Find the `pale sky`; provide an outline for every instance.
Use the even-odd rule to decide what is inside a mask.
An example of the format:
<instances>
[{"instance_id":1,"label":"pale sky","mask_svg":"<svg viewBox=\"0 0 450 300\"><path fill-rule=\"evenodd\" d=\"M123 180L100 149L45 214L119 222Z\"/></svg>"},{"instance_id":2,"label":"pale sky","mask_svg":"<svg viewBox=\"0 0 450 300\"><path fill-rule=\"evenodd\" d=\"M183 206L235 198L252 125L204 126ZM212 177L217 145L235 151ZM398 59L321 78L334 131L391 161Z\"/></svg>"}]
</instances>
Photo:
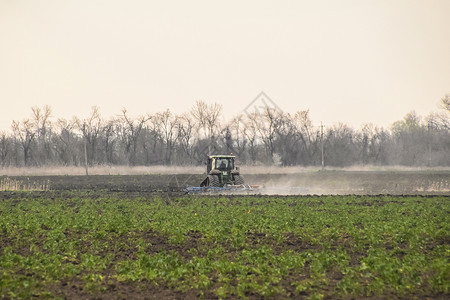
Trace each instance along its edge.
<instances>
[{"instance_id":1,"label":"pale sky","mask_svg":"<svg viewBox=\"0 0 450 300\"><path fill-rule=\"evenodd\" d=\"M188 111L197 100L224 104L224 116L229 119L240 112L263 90L283 111L290 112L309 109L314 123L334 124L341 121L357 128L365 122L386 127L412 110L423 116L438 110L439 100L450 91L450 0L405 0L217 1L174 1L66 0L40 1L0 0L0 130L9 130L13 120L21 120L31 115L31 107L49 105L53 108L53 118L87 117L93 106L99 106L103 118L115 117L124 106L132 116L169 110L176 113Z\"/></svg>"}]
</instances>

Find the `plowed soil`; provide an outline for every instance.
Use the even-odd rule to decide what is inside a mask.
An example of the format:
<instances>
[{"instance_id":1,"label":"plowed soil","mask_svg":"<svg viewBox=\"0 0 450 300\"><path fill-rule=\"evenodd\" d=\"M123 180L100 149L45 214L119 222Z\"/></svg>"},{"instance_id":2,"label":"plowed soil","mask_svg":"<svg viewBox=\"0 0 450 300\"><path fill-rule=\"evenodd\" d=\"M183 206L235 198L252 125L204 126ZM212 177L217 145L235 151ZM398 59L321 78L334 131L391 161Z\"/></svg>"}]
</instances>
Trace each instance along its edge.
<instances>
[{"instance_id":1,"label":"plowed soil","mask_svg":"<svg viewBox=\"0 0 450 300\"><path fill-rule=\"evenodd\" d=\"M285 174L256 174L244 175L246 184L259 185L265 188L254 192L264 194L283 194L287 195L304 194L351 194L368 195L381 194L404 195L445 195L450 194L450 171L415 171L393 172L371 171L320 171L316 172ZM101 175L79 176L1 176L0 181L7 178L21 182L23 186L40 185L49 186L50 190L63 191L86 190L97 190L121 192L183 193L187 185L198 186L205 176L200 174L184 174L170 175L165 174L161 175Z\"/></svg>"}]
</instances>

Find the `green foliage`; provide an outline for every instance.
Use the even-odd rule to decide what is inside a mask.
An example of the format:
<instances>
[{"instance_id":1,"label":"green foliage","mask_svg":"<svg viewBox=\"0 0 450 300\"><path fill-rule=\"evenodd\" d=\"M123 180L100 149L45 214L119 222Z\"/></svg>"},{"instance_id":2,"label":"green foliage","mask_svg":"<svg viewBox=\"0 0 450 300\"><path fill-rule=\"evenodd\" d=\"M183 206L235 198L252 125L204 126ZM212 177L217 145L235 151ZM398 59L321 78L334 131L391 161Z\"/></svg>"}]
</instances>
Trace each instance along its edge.
<instances>
[{"instance_id":1,"label":"green foliage","mask_svg":"<svg viewBox=\"0 0 450 300\"><path fill-rule=\"evenodd\" d=\"M126 198L111 195L107 197L93 199L89 197L25 200L3 200L0 205L0 297L10 298L53 297L60 296L51 288L62 282L81 282L84 291L93 295L102 291L110 282L122 282L140 287L141 282L164 286L177 291L198 290L199 294L212 293L218 298L259 296L304 297L319 299L326 296L343 297L350 295L355 297L393 295L400 297L448 293L450 288L449 202L447 197L366 197L344 196L304 197L181 197L167 201L161 198Z\"/></svg>"}]
</instances>

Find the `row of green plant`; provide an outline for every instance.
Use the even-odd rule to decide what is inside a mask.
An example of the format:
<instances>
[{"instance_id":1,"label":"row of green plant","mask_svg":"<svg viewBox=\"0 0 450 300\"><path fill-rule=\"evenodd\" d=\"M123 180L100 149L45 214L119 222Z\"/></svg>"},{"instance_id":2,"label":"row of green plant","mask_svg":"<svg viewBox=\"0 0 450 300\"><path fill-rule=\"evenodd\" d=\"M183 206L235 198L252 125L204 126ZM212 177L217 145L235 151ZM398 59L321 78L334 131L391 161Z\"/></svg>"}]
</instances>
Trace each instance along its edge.
<instances>
[{"instance_id":1,"label":"row of green plant","mask_svg":"<svg viewBox=\"0 0 450 300\"><path fill-rule=\"evenodd\" d=\"M155 286L164 286L175 291L195 290L200 295L219 297L247 297L251 295L312 298L354 296L385 296L394 295L399 297L450 294L450 206L448 197L368 197L346 196L298 197L222 197L218 196L196 197L188 196L171 199L159 198L131 198L105 193L105 197L53 197L46 199L18 198L0 201L0 297L26 298L33 297L64 297L55 286L70 286L70 282L82 282L82 292L98 295L110 285L119 282L150 290Z\"/></svg>"}]
</instances>

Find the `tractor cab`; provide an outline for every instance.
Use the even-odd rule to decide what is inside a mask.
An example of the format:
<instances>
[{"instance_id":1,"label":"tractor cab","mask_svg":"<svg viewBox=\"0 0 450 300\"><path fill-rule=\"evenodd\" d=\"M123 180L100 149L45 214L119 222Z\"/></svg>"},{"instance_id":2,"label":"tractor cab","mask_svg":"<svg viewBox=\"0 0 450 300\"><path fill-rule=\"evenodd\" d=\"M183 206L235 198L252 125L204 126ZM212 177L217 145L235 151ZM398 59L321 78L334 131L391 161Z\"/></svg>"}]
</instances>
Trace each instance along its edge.
<instances>
[{"instance_id":1,"label":"tractor cab","mask_svg":"<svg viewBox=\"0 0 450 300\"><path fill-rule=\"evenodd\" d=\"M226 185L241 185L245 183L242 177L241 177L237 168L235 168L235 156L231 155L212 155L208 157L206 164L207 168L207 178L204 179L200 185L202 187L210 186L217 187L222 187Z\"/></svg>"},{"instance_id":2,"label":"tractor cab","mask_svg":"<svg viewBox=\"0 0 450 300\"><path fill-rule=\"evenodd\" d=\"M207 166L207 171L208 175L212 170L218 170L224 174L222 175L226 175L233 170L234 170L234 162L235 156L231 156L231 155L227 156L221 155L223 156L210 156L208 157Z\"/></svg>"}]
</instances>

